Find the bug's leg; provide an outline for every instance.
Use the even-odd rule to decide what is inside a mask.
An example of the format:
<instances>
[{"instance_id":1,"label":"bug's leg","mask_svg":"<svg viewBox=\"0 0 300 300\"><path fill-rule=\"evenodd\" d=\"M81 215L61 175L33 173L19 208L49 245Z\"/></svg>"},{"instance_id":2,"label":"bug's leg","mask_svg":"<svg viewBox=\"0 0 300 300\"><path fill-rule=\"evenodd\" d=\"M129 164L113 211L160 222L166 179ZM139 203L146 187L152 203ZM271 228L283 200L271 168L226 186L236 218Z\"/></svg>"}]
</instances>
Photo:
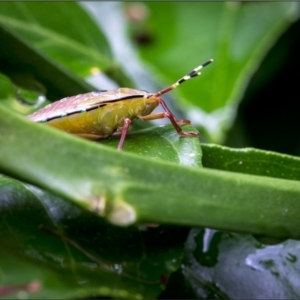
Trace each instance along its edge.
<instances>
[{"instance_id":1,"label":"bug's leg","mask_svg":"<svg viewBox=\"0 0 300 300\"><path fill-rule=\"evenodd\" d=\"M165 118L169 118L169 114L166 112L162 112L158 113L155 113L144 116L138 116L138 118L144 121L154 120L159 119ZM175 121L178 125L188 124L192 123L190 121L186 119L178 120L173 116Z\"/></svg>"},{"instance_id":2,"label":"bug's leg","mask_svg":"<svg viewBox=\"0 0 300 300\"><path fill-rule=\"evenodd\" d=\"M118 127L117 131L116 131L111 135L114 136L121 135L122 133L122 131L123 127L119 128Z\"/></svg>"},{"instance_id":3,"label":"bug's leg","mask_svg":"<svg viewBox=\"0 0 300 300\"><path fill-rule=\"evenodd\" d=\"M190 121L188 120L177 120L168 108L162 99L160 99L160 102L163 107L165 110L165 112L157 113L152 114L144 116L139 116L139 119L146 120L152 120L164 118L169 118L169 119L174 127L178 134L182 136L199 136L199 133L197 132L184 132L178 124L190 124Z\"/></svg>"},{"instance_id":4,"label":"bug's leg","mask_svg":"<svg viewBox=\"0 0 300 300\"><path fill-rule=\"evenodd\" d=\"M122 129L121 136L118 146L117 150L122 150L123 148L124 143L126 136L128 130L131 123L131 120L127 118L124 121L124 125Z\"/></svg>"},{"instance_id":5,"label":"bug's leg","mask_svg":"<svg viewBox=\"0 0 300 300\"><path fill-rule=\"evenodd\" d=\"M144 121L154 120L159 119L165 118L169 118L171 122L178 134L179 134L182 136L197 136L200 134L197 132L185 132L180 128L178 124L190 124L190 121L186 120L176 120L172 114L171 115L167 112L162 112L160 113L156 113L144 116L139 116L138 118Z\"/></svg>"},{"instance_id":6,"label":"bug's leg","mask_svg":"<svg viewBox=\"0 0 300 300\"><path fill-rule=\"evenodd\" d=\"M182 136L199 136L199 133L197 132L184 132L178 125L174 116L166 104L163 99L160 98L160 103L164 109L168 116L167 116L178 133L179 134ZM182 120L178 122L184 122L188 121L189 122L188 120Z\"/></svg>"},{"instance_id":7,"label":"bug's leg","mask_svg":"<svg viewBox=\"0 0 300 300\"><path fill-rule=\"evenodd\" d=\"M155 113L144 116L139 116L138 118L144 121L157 120L155 119L169 118L169 114L165 112L158 112L160 113Z\"/></svg>"},{"instance_id":8,"label":"bug's leg","mask_svg":"<svg viewBox=\"0 0 300 300\"><path fill-rule=\"evenodd\" d=\"M190 120L184 119L178 120L175 118L176 123L179 125L187 124L191 124Z\"/></svg>"}]
</instances>

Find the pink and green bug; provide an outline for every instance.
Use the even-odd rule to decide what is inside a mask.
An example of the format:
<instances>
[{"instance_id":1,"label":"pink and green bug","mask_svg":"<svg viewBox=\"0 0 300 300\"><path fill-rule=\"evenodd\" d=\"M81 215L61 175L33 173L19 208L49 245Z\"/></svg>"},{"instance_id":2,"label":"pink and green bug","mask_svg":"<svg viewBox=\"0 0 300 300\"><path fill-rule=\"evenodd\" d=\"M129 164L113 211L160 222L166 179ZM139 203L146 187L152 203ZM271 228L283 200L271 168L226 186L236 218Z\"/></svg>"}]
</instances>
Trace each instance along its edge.
<instances>
[{"instance_id":1,"label":"pink and green bug","mask_svg":"<svg viewBox=\"0 0 300 300\"><path fill-rule=\"evenodd\" d=\"M211 63L214 60L210 60L196 68L170 86L155 93L149 93L144 91L128 88L120 88L104 91L96 91L65 98L48 105L27 117L36 122L44 123L74 135L89 139L96 140L106 138L114 134L119 134L121 135L117 150L122 150L124 144L125 138L130 125L135 119L147 120L151 120L163 118L168 118L180 136L198 136L198 132L185 132L180 128L179 124L190 124L189 120L177 120L171 112L164 101L160 96L174 89L179 85L188 80L201 74L199 70ZM163 108L164 112L150 114L160 103Z\"/></svg>"}]
</instances>

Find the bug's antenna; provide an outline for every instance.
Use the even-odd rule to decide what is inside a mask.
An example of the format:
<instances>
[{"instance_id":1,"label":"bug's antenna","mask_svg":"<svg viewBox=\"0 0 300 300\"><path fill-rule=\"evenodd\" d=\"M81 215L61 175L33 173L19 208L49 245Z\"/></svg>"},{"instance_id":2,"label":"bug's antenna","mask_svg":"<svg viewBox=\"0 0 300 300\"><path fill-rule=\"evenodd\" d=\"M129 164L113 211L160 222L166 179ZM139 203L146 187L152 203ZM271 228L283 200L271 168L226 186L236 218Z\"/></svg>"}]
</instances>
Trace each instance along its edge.
<instances>
[{"instance_id":1,"label":"bug's antenna","mask_svg":"<svg viewBox=\"0 0 300 300\"><path fill-rule=\"evenodd\" d=\"M213 59L208 60L208 61L197 67L180 79L173 84L166 88L165 88L158 92L150 96L153 97L158 97L174 89L181 84L186 81L194 77L196 77L200 75L202 73L198 71L212 62L213 62Z\"/></svg>"}]
</instances>

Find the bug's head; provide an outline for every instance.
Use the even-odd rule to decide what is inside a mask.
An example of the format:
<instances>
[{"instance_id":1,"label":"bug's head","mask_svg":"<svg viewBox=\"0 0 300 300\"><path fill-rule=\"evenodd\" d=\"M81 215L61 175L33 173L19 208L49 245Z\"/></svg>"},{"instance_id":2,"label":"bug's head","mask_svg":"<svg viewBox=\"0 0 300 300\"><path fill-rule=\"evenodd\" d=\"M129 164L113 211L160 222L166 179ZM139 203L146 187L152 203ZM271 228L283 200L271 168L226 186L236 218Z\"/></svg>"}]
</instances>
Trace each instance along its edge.
<instances>
[{"instance_id":1,"label":"bug's head","mask_svg":"<svg viewBox=\"0 0 300 300\"><path fill-rule=\"evenodd\" d=\"M146 98L144 104L145 102L145 107L143 113L143 115L147 115L151 113L161 102L161 98L156 96L155 94L148 93L148 94L143 97Z\"/></svg>"}]
</instances>

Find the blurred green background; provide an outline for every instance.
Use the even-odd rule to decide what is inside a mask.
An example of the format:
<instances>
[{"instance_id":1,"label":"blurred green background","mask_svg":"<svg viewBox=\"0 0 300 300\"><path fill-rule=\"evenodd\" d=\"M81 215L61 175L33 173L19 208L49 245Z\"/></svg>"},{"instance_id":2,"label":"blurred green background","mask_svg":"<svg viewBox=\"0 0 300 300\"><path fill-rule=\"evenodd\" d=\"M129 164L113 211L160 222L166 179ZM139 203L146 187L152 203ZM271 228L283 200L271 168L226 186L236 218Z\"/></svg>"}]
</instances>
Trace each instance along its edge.
<instances>
[{"instance_id":1,"label":"blurred green background","mask_svg":"<svg viewBox=\"0 0 300 300\"><path fill-rule=\"evenodd\" d=\"M73 3L17 3L1 3L0 22L14 31L31 45L90 83L93 87L82 89L110 89L120 85L154 92L172 83L198 65L211 58L215 59L214 63L203 70L202 76L187 83L164 97L172 108L177 116L189 118L194 126L198 126L202 133L202 140L240 147L250 146L292 154L299 154L299 143L297 137L299 102L296 89L299 61L298 55L299 3L213 2L193 3L173 2L153 2L95 3L91 2ZM45 83L27 70L23 72L20 64L12 61L13 68L5 68L4 63L8 60L2 55L2 72L12 78L17 87L19 98L36 98L35 94L28 93L28 88L37 90L53 100L79 93L81 89L66 87L56 92ZM1 87L1 96L5 99L10 92L2 76ZM25 86L25 90L19 89L21 85ZM34 81L26 85L25 81ZM55 14L48 13L55 10Z\"/></svg>"},{"instance_id":2,"label":"blurred green background","mask_svg":"<svg viewBox=\"0 0 300 300\"><path fill-rule=\"evenodd\" d=\"M28 114L52 101L97 89L110 89L123 86L154 92L171 84L200 64L212 58L215 62L202 70L202 75L186 83L163 97L178 118L188 118L200 132L202 141L236 147L252 147L295 155L300 155L300 141L298 137L300 102L297 88L300 64L299 53L300 36L299 3L295 2L64 2L0 2L0 102L20 114ZM266 247L262 238L193 228L186 240L189 228L163 227L157 231L150 229L143 231L131 227L125 236L121 230L109 227L100 219L89 213L77 216L77 211L70 203L8 179L3 179L2 184L29 197L20 204L18 193L10 198L9 212L2 225L9 233L9 239L4 239L8 249L17 244L22 252L28 240L33 244L31 252L19 256L21 265L11 268L15 258L1 260L1 282L12 282L17 285L23 280L20 271L39 276L42 269L45 284L44 295L68 298L104 295L127 298L156 297L165 286L167 279L155 280L163 272L172 273L179 264L183 246L186 241L181 268L172 276L161 298L240 298L246 295L251 298L299 298L299 283L294 280L299 277L299 242L291 240L281 244ZM66 267L62 273L63 261L70 258L68 250L61 255L60 239L53 236L48 239L41 231L36 236L23 234L27 220L43 222L48 218L45 208L36 199L49 204L49 209L63 210L63 216L57 222L68 235L85 245L91 253L99 254L98 243L104 246L99 253L116 262L114 273L98 267L96 277L93 263L80 266L74 279ZM137 277L120 278L116 272L127 253L133 264L124 266ZM93 237L93 229L102 227L108 231L107 235ZM49 254L42 262L38 251L45 252L52 245L53 257ZM77 263L86 258L85 253L73 249ZM139 281L142 270L150 280L150 284ZM151 126L150 122L136 122L135 128ZM137 254L131 249L132 245L140 247ZM84 287L86 277L90 280L90 287ZM78 227L85 235L78 237ZM29 204L33 210L23 210ZM55 211L48 224L53 222ZM128 237L136 242L129 243ZM160 244L155 244L160 236Z\"/></svg>"}]
</instances>

